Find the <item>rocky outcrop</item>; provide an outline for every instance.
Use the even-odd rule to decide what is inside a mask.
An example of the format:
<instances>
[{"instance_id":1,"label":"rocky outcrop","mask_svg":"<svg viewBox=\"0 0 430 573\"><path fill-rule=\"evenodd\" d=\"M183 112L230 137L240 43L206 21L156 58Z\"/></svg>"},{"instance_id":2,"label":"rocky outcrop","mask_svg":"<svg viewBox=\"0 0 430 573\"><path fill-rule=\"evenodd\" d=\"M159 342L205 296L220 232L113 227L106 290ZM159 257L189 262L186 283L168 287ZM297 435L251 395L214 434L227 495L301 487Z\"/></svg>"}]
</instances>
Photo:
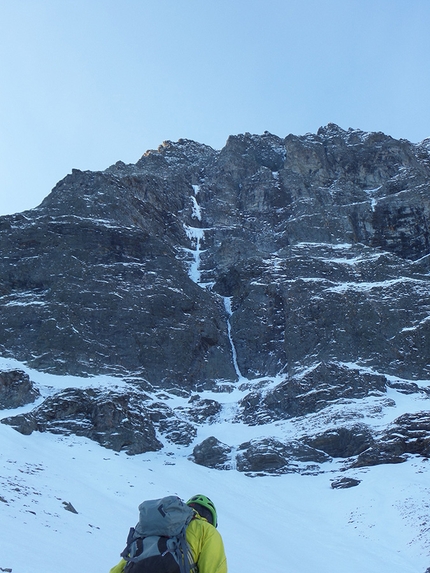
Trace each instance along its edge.
<instances>
[{"instance_id":1,"label":"rocky outcrop","mask_svg":"<svg viewBox=\"0 0 430 573\"><path fill-rule=\"evenodd\" d=\"M2 419L1 422L10 425L23 434L28 435L35 431L43 432L48 431L55 434L75 435L89 438L110 449L117 451L125 450L129 455L151 451L156 451L162 448L162 443L157 439L153 423L151 419L151 410L145 402L145 398L139 394L120 392L106 392L95 389L88 389L84 390L69 388L49 398L29 413Z\"/></svg>"},{"instance_id":2,"label":"rocky outcrop","mask_svg":"<svg viewBox=\"0 0 430 573\"><path fill-rule=\"evenodd\" d=\"M345 489L353 487L355 487L361 483L361 480L358 480L354 478L343 477L343 478L336 479L332 481L331 486L334 489Z\"/></svg>"},{"instance_id":3,"label":"rocky outcrop","mask_svg":"<svg viewBox=\"0 0 430 573\"><path fill-rule=\"evenodd\" d=\"M359 455L357 459L352 465L358 467L377 465L389 463L400 463L406 460L408 454L418 455L428 459L430 456L430 413L426 411L413 414L405 414L396 419L381 435L374 445Z\"/></svg>"},{"instance_id":4,"label":"rocky outcrop","mask_svg":"<svg viewBox=\"0 0 430 573\"><path fill-rule=\"evenodd\" d=\"M358 399L373 395L380 395L386 391L386 377L379 375L350 368L334 363L322 363L282 382L270 390L254 391L243 398L240 404L242 411L240 418L250 424L263 424L270 420L278 420L301 416L321 410L330 404L343 398Z\"/></svg>"},{"instance_id":5,"label":"rocky outcrop","mask_svg":"<svg viewBox=\"0 0 430 573\"><path fill-rule=\"evenodd\" d=\"M199 395L192 395L188 402L189 406L185 408L178 408L179 411L189 419L198 424L205 423L212 423L216 422L222 409L221 404L215 400L211 399L201 399Z\"/></svg>"},{"instance_id":6,"label":"rocky outcrop","mask_svg":"<svg viewBox=\"0 0 430 573\"><path fill-rule=\"evenodd\" d=\"M232 463L231 458L232 448L226 444L223 443L213 436L211 436L199 444L194 447L191 459L197 464L216 469L232 469Z\"/></svg>"},{"instance_id":7,"label":"rocky outcrop","mask_svg":"<svg viewBox=\"0 0 430 573\"><path fill-rule=\"evenodd\" d=\"M321 472L320 464L337 459L345 462L344 468L356 468L384 464L403 463L409 455L417 455L426 458L430 458L430 415L427 411L414 414L405 414L396 419L389 427L377 434L364 424L357 423L350 426L336 426L314 435L303 436L299 439L291 441L284 441L274 438L253 439L238 446L237 452L233 453L233 447L220 442L214 437L208 438L194 448L192 459L198 464L219 469L230 469L234 466L239 471L253 475L292 473L308 474ZM340 478L332 483L332 488L345 488L358 485L359 481L349 478Z\"/></svg>"},{"instance_id":8,"label":"rocky outcrop","mask_svg":"<svg viewBox=\"0 0 430 573\"><path fill-rule=\"evenodd\" d=\"M362 424L355 424L350 427L337 427L329 429L322 433L312 437L305 439L306 443L316 449L324 452L333 458L347 458L359 455L373 446L375 441L371 429Z\"/></svg>"},{"instance_id":9,"label":"rocky outcrop","mask_svg":"<svg viewBox=\"0 0 430 573\"><path fill-rule=\"evenodd\" d=\"M0 371L0 409L12 409L20 407L33 402L40 396L39 390L34 386L29 377L23 370L10 370Z\"/></svg>"},{"instance_id":10,"label":"rocky outcrop","mask_svg":"<svg viewBox=\"0 0 430 573\"><path fill-rule=\"evenodd\" d=\"M253 475L261 473L273 474L292 473L298 472L303 473L318 473L319 469L318 463L322 463L328 461L329 457L323 452L317 450L299 441L294 441L286 443L274 438L264 438L260 439L255 439L240 445L236 458L237 470Z\"/></svg>"}]
</instances>

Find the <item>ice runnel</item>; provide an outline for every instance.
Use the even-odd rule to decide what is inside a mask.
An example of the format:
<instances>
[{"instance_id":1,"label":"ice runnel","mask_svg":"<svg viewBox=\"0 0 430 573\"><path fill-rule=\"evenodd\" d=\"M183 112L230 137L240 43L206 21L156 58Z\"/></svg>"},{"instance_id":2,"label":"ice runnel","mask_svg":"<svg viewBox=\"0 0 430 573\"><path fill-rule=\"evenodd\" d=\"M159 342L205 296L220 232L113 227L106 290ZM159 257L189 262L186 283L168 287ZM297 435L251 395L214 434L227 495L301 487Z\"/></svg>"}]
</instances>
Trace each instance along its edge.
<instances>
[{"instance_id":1,"label":"ice runnel","mask_svg":"<svg viewBox=\"0 0 430 573\"><path fill-rule=\"evenodd\" d=\"M192 249L185 249L193 255L193 259L190 265L189 271L189 275L192 281L196 283L196 284L200 284L201 280L200 261L200 255L202 251L201 248L201 243L204 238L204 233L205 229L192 227L184 225L185 231L187 235L190 240Z\"/></svg>"},{"instance_id":2,"label":"ice runnel","mask_svg":"<svg viewBox=\"0 0 430 573\"><path fill-rule=\"evenodd\" d=\"M184 249L193 256L190 264L188 273L191 280L203 288L207 288L210 283L202 283L201 278L202 273L200 269L201 261L201 253L205 251L201 249L201 243L203 242L205 233L208 229L184 225L184 229L191 244L191 249ZM224 305L227 315L227 324L228 336L231 348L233 365L239 382L249 381L241 372L238 363L236 350L232 335L231 318L232 314L231 297L223 297ZM202 221L201 209L196 197L201 189L198 185L193 185L194 195L190 197L192 201L192 218Z\"/></svg>"},{"instance_id":3,"label":"ice runnel","mask_svg":"<svg viewBox=\"0 0 430 573\"><path fill-rule=\"evenodd\" d=\"M231 297L223 297L224 305L228 316L227 321L228 336L230 343L232 351L232 356L233 364L236 374L238 378L239 382L244 381L248 381L248 379L242 375L238 363L237 358L237 354L231 331L231 324L230 319L233 313L231 306Z\"/></svg>"}]
</instances>

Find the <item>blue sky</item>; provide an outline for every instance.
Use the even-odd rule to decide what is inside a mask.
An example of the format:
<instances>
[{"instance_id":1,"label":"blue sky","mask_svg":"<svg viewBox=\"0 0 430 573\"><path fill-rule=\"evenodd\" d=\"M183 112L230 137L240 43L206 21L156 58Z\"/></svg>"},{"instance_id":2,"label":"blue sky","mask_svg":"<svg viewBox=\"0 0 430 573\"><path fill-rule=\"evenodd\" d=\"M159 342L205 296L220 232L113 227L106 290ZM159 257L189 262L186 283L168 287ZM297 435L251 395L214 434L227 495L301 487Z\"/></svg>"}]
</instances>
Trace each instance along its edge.
<instances>
[{"instance_id":1,"label":"blue sky","mask_svg":"<svg viewBox=\"0 0 430 573\"><path fill-rule=\"evenodd\" d=\"M0 215L35 207L72 168L102 170L119 160L134 164L147 149L157 148L162 141L189 138L221 149L230 134L269 131L280 136L313 132L330 122L367 131L380 131L416 142L430 136L430 0L30 0L0 0Z\"/></svg>"}]
</instances>

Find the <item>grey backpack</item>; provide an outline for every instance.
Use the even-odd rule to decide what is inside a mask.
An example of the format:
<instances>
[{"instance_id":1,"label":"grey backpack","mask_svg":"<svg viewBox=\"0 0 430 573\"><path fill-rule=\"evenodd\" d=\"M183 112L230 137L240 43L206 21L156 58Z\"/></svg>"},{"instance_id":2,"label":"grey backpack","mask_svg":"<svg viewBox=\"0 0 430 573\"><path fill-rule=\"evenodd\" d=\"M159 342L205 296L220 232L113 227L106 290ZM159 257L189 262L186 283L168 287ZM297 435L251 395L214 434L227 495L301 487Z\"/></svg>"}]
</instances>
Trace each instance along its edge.
<instances>
[{"instance_id":1,"label":"grey backpack","mask_svg":"<svg viewBox=\"0 0 430 573\"><path fill-rule=\"evenodd\" d=\"M159 499L145 501L139 505L139 521L135 528L131 527L127 540L127 545L121 555L127 562L124 573L197 573L197 567L193 560L191 552L185 537L186 528L195 515L194 511L179 498L175 496L169 496Z\"/></svg>"}]
</instances>

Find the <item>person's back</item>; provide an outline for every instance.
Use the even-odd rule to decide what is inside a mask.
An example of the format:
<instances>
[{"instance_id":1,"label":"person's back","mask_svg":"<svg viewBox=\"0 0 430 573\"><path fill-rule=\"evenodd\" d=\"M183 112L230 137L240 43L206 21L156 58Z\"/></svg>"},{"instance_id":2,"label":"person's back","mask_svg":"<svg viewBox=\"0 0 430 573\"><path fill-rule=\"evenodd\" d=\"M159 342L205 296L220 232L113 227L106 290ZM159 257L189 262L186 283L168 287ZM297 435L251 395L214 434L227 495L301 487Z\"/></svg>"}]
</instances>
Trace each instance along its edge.
<instances>
[{"instance_id":1,"label":"person's back","mask_svg":"<svg viewBox=\"0 0 430 573\"><path fill-rule=\"evenodd\" d=\"M190 547L195 563L197 564L199 573L227 573L227 566L225 552L222 538L217 529L198 514L195 519L191 521L186 530L186 539Z\"/></svg>"},{"instance_id":2,"label":"person's back","mask_svg":"<svg viewBox=\"0 0 430 573\"><path fill-rule=\"evenodd\" d=\"M205 496L199 494L191 498L187 503L195 512L186 529L185 537L191 552L194 562L197 566L198 573L227 573L227 564L222 537L216 528L217 524L217 515L215 507L212 501ZM127 559L122 559L117 565L110 570L110 573L123 573L127 565Z\"/></svg>"}]
</instances>

